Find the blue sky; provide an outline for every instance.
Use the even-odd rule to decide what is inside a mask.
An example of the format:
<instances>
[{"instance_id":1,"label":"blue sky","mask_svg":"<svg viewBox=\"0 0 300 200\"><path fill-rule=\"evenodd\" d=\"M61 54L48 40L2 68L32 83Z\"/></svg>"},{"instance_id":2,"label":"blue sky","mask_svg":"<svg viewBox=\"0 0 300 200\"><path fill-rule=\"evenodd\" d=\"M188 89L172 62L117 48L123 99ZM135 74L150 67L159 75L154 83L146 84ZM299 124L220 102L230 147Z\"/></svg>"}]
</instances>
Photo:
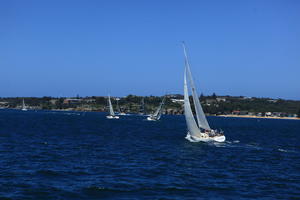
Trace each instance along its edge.
<instances>
[{"instance_id":1,"label":"blue sky","mask_svg":"<svg viewBox=\"0 0 300 200\"><path fill-rule=\"evenodd\" d=\"M160 1L152 0L104 1L46 0L40 1L0 0L0 96L77 96L107 95L124 96L129 94L144 95L162 95L166 93L183 93L183 84L184 58L180 42L184 40L187 46L192 70L199 94L202 92L206 95L214 93L221 95L236 95L293 99L300 99L300 1L295 0L209 1L180 1L170 0Z\"/></svg>"}]
</instances>

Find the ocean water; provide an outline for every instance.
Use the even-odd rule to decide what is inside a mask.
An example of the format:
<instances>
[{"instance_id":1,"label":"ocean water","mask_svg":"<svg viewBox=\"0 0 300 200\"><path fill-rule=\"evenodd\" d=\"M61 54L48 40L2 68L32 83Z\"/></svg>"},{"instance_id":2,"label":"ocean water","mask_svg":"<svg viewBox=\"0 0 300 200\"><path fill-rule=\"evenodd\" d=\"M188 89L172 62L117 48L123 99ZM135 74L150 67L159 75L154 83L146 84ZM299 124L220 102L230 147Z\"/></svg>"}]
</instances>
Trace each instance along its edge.
<instances>
[{"instance_id":1,"label":"ocean water","mask_svg":"<svg viewBox=\"0 0 300 200\"><path fill-rule=\"evenodd\" d=\"M175 199L300 199L300 120L250 119L209 117L209 121L212 126L223 129L227 138L226 143L191 143L185 139L186 133L185 120L183 116L163 116L159 122L148 122L141 116L121 116L119 120L107 120L104 113L74 112L33 111L0 110L0 199L71 199Z\"/></svg>"}]
</instances>

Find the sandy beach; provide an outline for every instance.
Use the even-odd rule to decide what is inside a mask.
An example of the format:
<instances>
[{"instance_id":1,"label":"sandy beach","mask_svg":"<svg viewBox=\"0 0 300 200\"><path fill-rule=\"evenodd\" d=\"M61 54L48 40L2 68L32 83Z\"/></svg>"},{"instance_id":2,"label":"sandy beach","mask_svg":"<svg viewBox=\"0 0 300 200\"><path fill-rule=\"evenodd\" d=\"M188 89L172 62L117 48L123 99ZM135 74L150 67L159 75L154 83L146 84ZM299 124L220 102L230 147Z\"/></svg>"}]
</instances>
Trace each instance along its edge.
<instances>
[{"instance_id":1,"label":"sandy beach","mask_svg":"<svg viewBox=\"0 0 300 200\"><path fill-rule=\"evenodd\" d=\"M231 117L246 118L256 118L271 119L283 119L296 120L300 120L300 118L290 117L272 117L260 116L244 115L217 115L220 117Z\"/></svg>"}]
</instances>

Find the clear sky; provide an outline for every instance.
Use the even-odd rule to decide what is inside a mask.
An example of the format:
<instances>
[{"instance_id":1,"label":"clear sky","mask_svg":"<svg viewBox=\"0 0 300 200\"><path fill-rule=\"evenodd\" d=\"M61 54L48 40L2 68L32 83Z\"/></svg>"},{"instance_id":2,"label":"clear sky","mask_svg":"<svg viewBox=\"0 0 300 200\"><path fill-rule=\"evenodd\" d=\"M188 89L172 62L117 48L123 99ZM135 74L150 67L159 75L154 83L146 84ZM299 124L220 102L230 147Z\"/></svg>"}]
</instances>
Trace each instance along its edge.
<instances>
[{"instance_id":1,"label":"clear sky","mask_svg":"<svg viewBox=\"0 0 300 200\"><path fill-rule=\"evenodd\" d=\"M300 0L275 0L227 1L173 0L94 0L83 1L69 0L17 0L0 0L0 96L77 96L97 96L110 94L114 96L124 96L129 94L144 95L162 95L166 93L183 93L184 58L180 42L184 40L187 46L193 74L199 94L209 95L214 92L218 95L236 95L293 99L300 99Z\"/></svg>"}]
</instances>

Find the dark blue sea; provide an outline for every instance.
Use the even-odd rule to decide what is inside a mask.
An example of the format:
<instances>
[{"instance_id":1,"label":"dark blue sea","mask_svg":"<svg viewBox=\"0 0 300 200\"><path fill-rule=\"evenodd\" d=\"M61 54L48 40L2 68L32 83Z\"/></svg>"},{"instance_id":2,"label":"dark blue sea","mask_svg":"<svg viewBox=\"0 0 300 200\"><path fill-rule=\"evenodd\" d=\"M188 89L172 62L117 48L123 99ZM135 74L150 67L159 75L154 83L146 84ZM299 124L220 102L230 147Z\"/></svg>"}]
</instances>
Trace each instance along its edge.
<instances>
[{"instance_id":1,"label":"dark blue sea","mask_svg":"<svg viewBox=\"0 0 300 200\"><path fill-rule=\"evenodd\" d=\"M252 119L212 117L208 119L212 127L224 129L227 139L226 143L221 144L213 143L192 143L185 139L186 133L186 124L183 116L163 116L159 122L146 121L143 116L121 116L119 120L107 120L104 113L79 112L35 111L0 110L0 199L68 199L72 200L91 199L147 199L151 200L160 199L294 199L300 199L300 120Z\"/></svg>"}]
</instances>

